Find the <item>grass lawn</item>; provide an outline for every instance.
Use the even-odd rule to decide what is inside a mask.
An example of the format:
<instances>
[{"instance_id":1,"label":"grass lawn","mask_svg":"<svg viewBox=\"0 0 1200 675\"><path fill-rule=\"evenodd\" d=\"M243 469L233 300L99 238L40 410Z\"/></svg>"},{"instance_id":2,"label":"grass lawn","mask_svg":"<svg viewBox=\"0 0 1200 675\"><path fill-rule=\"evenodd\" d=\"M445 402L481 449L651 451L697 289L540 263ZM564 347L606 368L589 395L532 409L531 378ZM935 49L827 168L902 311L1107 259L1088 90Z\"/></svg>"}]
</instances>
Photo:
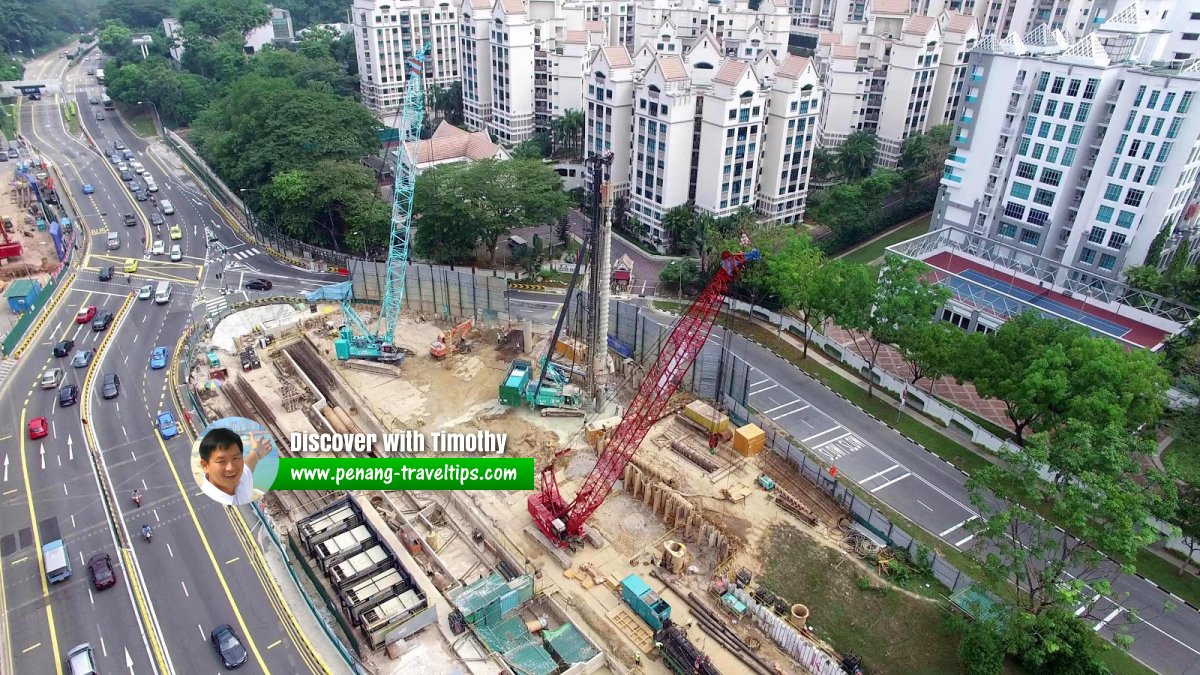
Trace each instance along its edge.
<instances>
[{"instance_id":1,"label":"grass lawn","mask_svg":"<svg viewBox=\"0 0 1200 675\"><path fill-rule=\"evenodd\" d=\"M15 128L16 112L14 104L4 104L4 110L5 114L2 125L0 127L8 140L15 140Z\"/></svg>"},{"instance_id":2,"label":"grass lawn","mask_svg":"<svg viewBox=\"0 0 1200 675\"><path fill-rule=\"evenodd\" d=\"M151 110L142 106L131 106L118 104L121 117L128 126L139 136L144 138L155 136L157 132Z\"/></svg>"},{"instance_id":3,"label":"grass lawn","mask_svg":"<svg viewBox=\"0 0 1200 675\"><path fill-rule=\"evenodd\" d=\"M884 256L885 248L928 232L930 225L931 214L927 214L908 224L891 230L874 241L839 257L849 263L870 264L875 262Z\"/></svg>"},{"instance_id":4,"label":"grass lawn","mask_svg":"<svg viewBox=\"0 0 1200 675\"><path fill-rule=\"evenodd\" d=\"M73 135L82 133L82 127L78 115L78 111L74 102L68 102L61 107L63 117L69 132Z\"/></svg>"},{"instance_id":5,"label":"grass lawn","mask_svg":"<svg viewBox=\"0 0 1200 675\"><path fill-rule=\"evenodd\" d=\"M1200 476L1200 449L1178 437L1165 449L1163 456L1164 465L1169 468L1173 468L1185 475Z\"/></svg>"}]
</instances>

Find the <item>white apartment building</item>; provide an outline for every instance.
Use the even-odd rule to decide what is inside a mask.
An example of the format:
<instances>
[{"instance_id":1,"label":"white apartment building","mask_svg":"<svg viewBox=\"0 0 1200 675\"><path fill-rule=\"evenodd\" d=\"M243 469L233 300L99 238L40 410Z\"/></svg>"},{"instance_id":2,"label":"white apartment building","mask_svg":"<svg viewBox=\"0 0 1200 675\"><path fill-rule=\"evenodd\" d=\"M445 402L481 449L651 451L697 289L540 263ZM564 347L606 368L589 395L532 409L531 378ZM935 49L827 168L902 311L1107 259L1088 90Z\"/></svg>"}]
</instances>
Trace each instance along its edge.
<instances>
[{"instance_id":1,"label":"white apartment building","mask_svg":"<svg viewBox=\"0 0 1200 675\"><path fill-rule=\"evenodd\" d=\"M427 42L431 45L430 61L426 64L425 77L427 86L447 86L460 79L459 9L451 2L432 0L355 0L348 16L357 40L357 56L363 102L385 123L389 123L401 104L407 72L407 60L415 56Z\"/></svg>"},{"instance_id":2,"label":"white apartment building","mask_svg":"<svg viewBox=\"0 0 1200 675\"><path fill-rule=\"evenodd\" d=\"M796 222L803 214L821 95L815 69L808 59L788 55L780 62L767 50L751 61L728 56L721 42L706 32L682 54L678 39L665 40L662 53L648 42L632 58L622 46L601 49L589 69L586 94L586 151L596 153L613 152L610 180L617 192L629 198L631 214L647 227L646 242L665 252L669 240L661 225L663 215L672 208L690 201L700 210L717 217L732 215L744 206L755 209L768 223Z\"/></svg>"},{"instance_id":3,"label":"white apartment building","mask_svg":"<svg viewBox=\"0 0 1200 675\"><path fill-rule=\"evenodd\" d=\"M821 116L821 145L836 148L851 134L860 130L876 136L876 161L879 166L896 167L904 139L950 120L958 106L965 80L967 55L980 37L974 18L946 11L938 17L909 13L909 0L876 0L864 23L844 23L841 33L827 32L820 35L816 55L819 74L828 99Z\"/></svg>"},{"instance_id":4,"label":"white apartment building","mask_svg":"<svg viewBox=\"0 0 1200 675\"><path fill-rule=\"evenodd\" d=\"M1013 34L1001 41L985 36L970 57L966 97L952 139L953 149L944 171L931 229L953 226L987 237L1005 250L1014 266L1036 255L1062 263L1055 284L1094 285L1120 279L1125 268L1142 264L1152 240L1164 226L1173 225L1177 233L1194 227L1197 173L1200 168L1200 116L1196 109L1200 88L1200 68L1195 63L1186 68L1128 64L1162 52L1167 35L1139 20L1122 24L1119 11L1094 31L1064 49L1064 37L1041 26L1025 39Z\"/></svg>"}]
</instances>

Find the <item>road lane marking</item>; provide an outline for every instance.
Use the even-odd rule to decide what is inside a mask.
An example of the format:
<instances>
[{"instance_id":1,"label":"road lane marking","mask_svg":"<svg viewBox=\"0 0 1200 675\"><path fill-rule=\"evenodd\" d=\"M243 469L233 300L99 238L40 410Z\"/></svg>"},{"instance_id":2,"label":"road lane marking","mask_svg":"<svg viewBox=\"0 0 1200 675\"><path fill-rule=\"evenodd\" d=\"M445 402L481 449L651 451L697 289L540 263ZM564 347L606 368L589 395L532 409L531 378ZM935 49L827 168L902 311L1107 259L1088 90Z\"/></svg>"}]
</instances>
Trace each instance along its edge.
<instances>
[{"instance_id":1,"label":"road lane marking","mask_svg":"<svg viewBox=\"0 0 1200 675\"><path fill-rule=\"evenodd\" d=\"M226 565L231 564L240 560L240 556L238 556L226 561Z\"/></svg>"},{"instance_id":2,"label":"road lane marking","mask_svg":"<svg viewBox=\"0 0 1200 675\"><path fill-rule=\"evenodd\" d=\"M854 435L849 431L835 438L828 440L822 442L810 447L814 450L829 444L836 442L852 435Z\"/></svg>"},{"instance_id":3,"label":"road lane marking","mask_svg":"<svg viewBox=\"0 0 1200 675\"><path fill-rule=\"evenodd\" d=\"M807 404L802 407L797 408L774 418L774 421L777 421L783 418L796 413L801 412L810 408L810 405Z\"/></svg>"},{"instance_id":4,"label":"road lane marking","mask_svg":"<svg viewBox=\"0 0 1200 675\"><path fill-rule=\"evenodd\" d=\"M172 548L171 547L169 543L167 545L167 549L170 556L170 557L174 557Z\"/></svg>"},{"instance_id":5,"label":"road lane marking","mask_svg":"<svg viewBox=\"0 0 1200 675\"><path fill-rule=\"evenodd\" d=\"M873 494L878 491L890 486L912 475L911 472L907 472L902 475L883 484L869 491L869 492Z\"/></svg>"},{"instance_id":6,"label":"road lane marking","mask_svg":"<svg viewBox=\"0 0 1200 675\"><path fill-rule=\"evenodd\" d=\"M1101 621L1094 626L1094 630L1098 632L1103 628L1114 618L1123 611L1123 608L1117 607Z\"/></svg>"},{"instance_id":7,"label":"road lane marking","mask_svg":"<svg viewBox=\"0 0 1200 675\"><path fill-rule=\"evenodd\" d=\"M959 548L974 538L976 535L972 534L953 544L957 548Z\"/></svg>"},{"instance_id":8,"label":"road lane marking","mask_svg":"<svg viewBox=\"0 0 1200 675\"><path fill-rule=\"evenodd\" d=\"M25 561L28 560L28 556L26 556L10 562L11 565L16 565Z\"/></svg>"},{"instance_id":9,"label":"road lane marking","mask_svg":"<svg viewBox=\"0 0 1200 675\"><path fill-rule=\"evenodd\" d=\"M787 402L765 411L764 410L762 414L765 416L782 408L802 402L802 399L798 398Z\"/></svg>"},{"instance_id":10,"label":"road lane marking","mask_svg":"<svg viewBox=\"0 0 1200 675\"><path fill-rule=\"evenodd\" d=\"M94 597L91 588L87 588L90 602L93 606L95 604Z\"/></svg>"},{"instance_id":11,"label":"road lane marking","mask_svg":"<svg viewBox=\"0 0 1200 675\"><path fill-rule=\"evenodd\" d=\"M190 597L190 595L186 587L186 585L182 580L181 582L181 586L185 595L185 597Z\"/></svg>"},{"instance_id":12,"label":"road lane marking","mask_svg":"<svg viewBox=\"0 0 1200 675\"><path fill-rule=\"evenodd\" d=\"M938 537L943 539L949 534L955 530L978 518L978 516L972 516L959 523L938 534Z\"/></svg>"},{"instance_id":13,"label":"road lane marking","mask_svg":"<svg viewBox=\"0 0 1200 675\"><path fill-rule=\"evenodd\" d=\"M881 476L901 466L898 464L893 464L893 465L883 470L857 481L861 487L865 483Z\"/></svg>"},{"instance_id":14,"label":"road lane marking","mask_svg":"<svg viewBox=\"0 0 1200 675\"><path fill-rule=\"evenodd\" d=\"M268 646L267 649L269 650L283 643L281 642L284 642L280 639Z\"/></svg>"},{"instance_id":15,"label":"road lane marking","mask_svg":"<svg viewBox=\"0 0 1200 675\"><path fill-rule=\"evenodd\" d=\"M1098 600L1101 598L1101 595L1098 593L1092 597L1091 600L1081 604L1079 608L1077 608L1075 612L1075 616L1081 616L1090 607Z\"/></svg>"},{"instance_id":16,"label":"road lane marking","mask_svg":"<svg viewBox=\"0 0 1200 675\"><path fill-rule=\"evenodd\" d=\"M42 589L42 597L47 600L46 605L46 614L56 675L62 675L62 655L58 645L56 628L54 624L53 605L48 601L49 595L49 587L44 562L41 555L35 555L38 564L40 585ZM42 544L38 518L32 496L33 492L31 486L25 441L26 435L22 434L20 438L20 448L22 471L26 493L30 524L34 539L35 551L41 551ZM27 428L27 409L22 409L19 428Z\"/></svg>"},{"instance_id":17,"label":"road lane marking","mask_svg":"<svg viewBox=\"0 0 1200 675\"><path fill-rule=\"evenodd\" d=\"M152 512L156 521L156 522L160 523L162 522L160 517L155 508Z\"/></svg>"},{"instance_id":18,"label":"road lane marking","mask_svg":"<svg viewBox=\"0 0 1200 675\"><path fill-rule=\"evenodd\" d=\"M31 646L26 648L22 651L23 654L27 653L41 646L42 644L43 643L39 642Z\"/></svg>"},{"instance_id":19,"label":"road lane marking","mask_svg":"<svg viewBox=\"0 0 1200 675\"><path fill-rule=\"evenodd\" d=\"M778 383L774 383L760 390L752 390L747 394L751 396L761 394L765 392L775 388L779 386Z\"/></svg>"}]
</instances>

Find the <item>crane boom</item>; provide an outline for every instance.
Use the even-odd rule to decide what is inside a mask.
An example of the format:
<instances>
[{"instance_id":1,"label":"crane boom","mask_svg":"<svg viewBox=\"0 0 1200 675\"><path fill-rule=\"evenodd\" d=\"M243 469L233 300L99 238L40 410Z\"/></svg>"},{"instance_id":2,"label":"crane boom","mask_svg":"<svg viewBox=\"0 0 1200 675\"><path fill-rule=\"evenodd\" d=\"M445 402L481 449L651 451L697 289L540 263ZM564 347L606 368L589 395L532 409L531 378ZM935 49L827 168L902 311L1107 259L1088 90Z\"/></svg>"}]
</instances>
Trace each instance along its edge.
<instances>
[{"instance_id":1,"label":"crane boom","mask_svg":"<svg viewBox=\"0 0 1200 675\"><path fill-rule=\"evenodd\" d=\"M573 501L568 504L559 491L552 463L543 468L541 489L529 497L527 507L539 528L552 541L561 546L570 546L582 536L584 523L602 503L652 426L658 419L706 341L728 289L748 263L760 259L759 251L753 250L745 253L724 253L717 273L674 325L652 366L647 372L633 400L604 450Z\"/></svg>"}]
</instances>

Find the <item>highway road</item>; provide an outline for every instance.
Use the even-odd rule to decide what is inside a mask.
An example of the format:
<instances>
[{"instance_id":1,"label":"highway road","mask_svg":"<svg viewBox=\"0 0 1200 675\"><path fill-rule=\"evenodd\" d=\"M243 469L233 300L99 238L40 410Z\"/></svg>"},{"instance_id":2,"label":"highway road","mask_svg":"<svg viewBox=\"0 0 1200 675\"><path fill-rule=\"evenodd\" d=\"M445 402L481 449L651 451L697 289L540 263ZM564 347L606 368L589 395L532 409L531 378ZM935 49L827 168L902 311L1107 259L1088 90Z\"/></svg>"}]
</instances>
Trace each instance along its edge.
<instances>
[{"instance_id":1,"label":"highway road","mask_svg":"<svg viewBox=\"0 0 1200 675\"><path fill-rule=\"evenodd\" d=\"M256 524L252 515L220 506L201 496L190 471L190 440L186 435L163 441L153 422L160 410L181 416L169 395L173 369L149 370L150 351L160 345L172 352L186 326L215 305L250 297L240 286L243 278L273 276L278 282L270 294L287 294L318 285L321 280L297 278L297 272L252 247L241 244L186 174L175 170L110 114L101 122L89 114L88 95L100 91L80 67L65 73L66 60L48 58L30 70L35 77L63 80L63 91L73 95L98 146L122 140L157 178L160 199L170 199L178 212L157 230L149 225L150 202L136 202L111 164L64 128L56 100L23 101L19 108L20 132L41 153L58 165L65 181L59 193L71 192L91 241L76 277L5 381L0 410L8 436L0 440L0 455L10 458L0 502L0 581L6 613L3 673L60 673L65 652L78 643L92 644L101 672L219 672L221 664L208 641L208 631L222 623L231 623L249 650L248 672L327 672L295 625L250 538L247 523ZM73 577L50 588L44 583L38 546L62 536L76 562ZM83 389L78 406L58 408L54 391L36 388L42 371L53 364L66 370L66 381ZM101 592L91 589L83 559L95 552L109 552L117 566L118 586ZM76 339L75 350L99 350L89 368L71 368L68 359L51 357L51 344L62 338ZM148 253L144 240L166 239L171 225L178 225L183 257L178 263ZM119 315L114 325L102 333L72 322L77 310L92 305ZM134 298L139 284L170 280L176 289L165 306ZM51 433L44 440L28 441L26 423L36 416L47 416ZM100 398L99 381L110 372L121 378L121 393L114 401ZM206 225L229 250L223 257L206 240ZM107 251L105 241L109 231L121 232L121 248ZM114 280L100 282L97 271L107 264L118 268ZM155 535L152 544L139 537L142 524L151 524ZM137 213L137 227L124 227L123 213ZM139 266L129 279L121 272L128 259ZM145 496L139 509L129 497L135 488ZM222 281L238 287L233 295L221 295ZM111 520L102 495L106 492L116 517ZM83 195L82 183L94 185L94 194Z\"/></svg>"}]
</instances>

